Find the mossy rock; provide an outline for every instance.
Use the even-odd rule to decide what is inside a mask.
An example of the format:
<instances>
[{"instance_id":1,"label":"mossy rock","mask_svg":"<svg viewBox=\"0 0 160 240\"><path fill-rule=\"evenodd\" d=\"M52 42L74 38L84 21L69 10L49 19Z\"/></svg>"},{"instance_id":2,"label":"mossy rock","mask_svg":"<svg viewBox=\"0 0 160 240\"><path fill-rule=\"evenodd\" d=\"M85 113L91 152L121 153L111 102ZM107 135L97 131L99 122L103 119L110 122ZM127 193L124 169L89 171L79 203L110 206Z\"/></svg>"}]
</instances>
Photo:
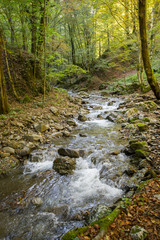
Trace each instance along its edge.
<instances>
[{"instance_id":1,"label":"mossy rock","mask_svg":"<svg viewBox=\"0 0 160 240\"><path fill-rule=\"evenodd\" d=\"M146 103L142 102L137 104L138 109L144 112L155 111L157 108L157 104L153 101L147 101L149 102L144 102Z\"/></svg>"},{"instance_id":2,"label":"mossy rock","mask_svg":"<svg viewBox=\"0 0 160 240\"><path fill-rule=\"evenodd\" d=\"M129 119L135 117L135 116L138 112L138 109L136 108L130 108L126 113L127 118Z\"/></svg>"},{"instance_id":3,"label":"mossy rock","mask_svg":"<svg viewBox=\"0 0 160 240\"><path fill-rule=\"evenodd\" d=\"M115 208L112 212L112 213L105 217L99 220L92 223L88 226L74 229L66 233L61 239L62 240L71 240L75 239L77 235L80 235L87 231L88 227L90 226L94 226L96 224L100 226L100 231L104 231L106 232L108 228L113 222L114 220L120 212L120 210L118 206L117 208Z\"/></svg>"},{"instance_id":4,"label":"mossy rock","mask_svg":"<svg viewBox=\"0 0 160 240\"><path fill-rule=\"evenodd\" d=\"M157 108L157 104L153 101L148 101L146 104L148 107L150 111L155 111Z\"/></svg>"},{"instance_id":5,"label":"mossy rock","mask_svg":"<svg viewBox=\"0 0 160 240\"><path fill-rule=\"evenodd\" d=\"M131 141L130 144L130 148L134 151L138 150L149 151L149 148L147 142L142 142L144 141L138 142Z\"/></svg>"},{"instance_id":6,"label":"mossy rock","mask_svg":"<svg viewBox=\"0 0 160 240\"><path fill-rule=\"evenodd\" d=\"M137 126L140 132L146 131L148 127L146 124L142 123L137 123Z\"/></svg>"},{"instance_id":7,"label":"mossy rock","mask_svg":"<svg viewBox=\"0 0 160 240\"><path fill-rule=\"evenodd\" d=\"M150 122L150 119L147 117L145 117L141 120L145 122Z\"/></svg>"},{"instance_id":8,"label":"mossy rock","mask_svg":"<svg viewBox=\"0 0 160 240\"><path fill-rule=\"evenodd\" d=\"M136 150L135 152L137 157L143 158L147 158L149 156L149 152L141 150Z\"/></svg>"}]
</instances>

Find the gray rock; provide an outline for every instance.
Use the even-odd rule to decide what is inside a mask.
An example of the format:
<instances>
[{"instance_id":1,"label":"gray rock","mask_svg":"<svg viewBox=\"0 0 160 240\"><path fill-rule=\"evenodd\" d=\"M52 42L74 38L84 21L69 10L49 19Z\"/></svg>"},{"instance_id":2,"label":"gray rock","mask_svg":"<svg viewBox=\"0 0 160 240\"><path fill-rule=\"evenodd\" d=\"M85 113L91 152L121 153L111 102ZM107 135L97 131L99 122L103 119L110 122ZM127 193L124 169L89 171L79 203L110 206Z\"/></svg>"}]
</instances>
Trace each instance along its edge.
<instances>
[{"instance_id":1,"label":"gray rock","mask_svg":"<svg viewBox=\"0 0 160 240\"><path fill-rule=\"evenodd\" d=\"M15 152L15 150L13 148L9 147L4 147L3 150L5 153L14 154Z\"/></svg>"},{"instance_id":2,"label":"gray rock","mask_svg":"<svg viewBox=\"0 0 160 240\"><path fill-rule=\"evenodd\" d=\"M100 219L101 218L102 218L108 215L112 212L111 208L108 207L103 205L99 205L95 208L94 209L89 216L88 222L89 224Z\"/></svg>"},{"instance_id":3,"label":"gray rock","mask_svg":"<svg viewBox=\"0 0 160 240\"><path fill-rule=\"evenodd\" d=\"M32 203L37 206L41 206L43 203L43 202L42 198L38 197L36 197L32 199Z\"/></svg>"},{"instance_id":4,"label":"gray rock","mask_svg":"<svg viewBox=\"0 0 160 240\"><path fill-rule=\"evenodd\" d=\"M143 228L139 226L135 225L137 226L133 226L131 230L130 234L133 240L144 240L147 236L147 231Z\"/></svg>"},{"instance_id":5,"label":"gray rock","mask_svg":"<svg viewBox=\"0 0 160 240\"><path fill-rule=\"evenodd\" d=\"M72 158L66 157L58 157L60 158L56 158L53 164L53 169L61 175L64 175L73 174L74 169L75 171L76 165L76 160Z\"/></svg>"},{"instance_id":6,"label":"gray rock","mask_svg":"<svg viewBox=\"0 0 160 240\"><path fill-rule=\"evenodd\" d=\"M67 149L61 148L59 149L58 150L59 155L63 156L67 156L73 158L79 158L80 156L80 151L76 150Z\"/></svg>"},{"instance_id":7,"label":"gray rock","mask_svg":"<svg viewBox=\"0 0 160 240\"><path fill-rule=\"evenodd\" d=\"M57 108L52 106L50 109L51 112L55 115L59 114L58 113L58 109Z\"/></svg>"}]
</instances>

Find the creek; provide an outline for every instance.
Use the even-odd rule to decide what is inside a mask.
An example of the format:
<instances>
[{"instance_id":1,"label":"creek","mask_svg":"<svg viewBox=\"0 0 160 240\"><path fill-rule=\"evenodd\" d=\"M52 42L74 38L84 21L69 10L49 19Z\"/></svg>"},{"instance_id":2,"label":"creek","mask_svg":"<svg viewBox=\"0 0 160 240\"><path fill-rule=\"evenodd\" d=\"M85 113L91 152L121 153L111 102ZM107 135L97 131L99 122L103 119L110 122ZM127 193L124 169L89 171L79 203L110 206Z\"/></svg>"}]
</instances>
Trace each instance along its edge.
<instances>
[{"instance_id":1,"label":"creek","mask_svg":"<svg viewBox=\"0 0 160 240\"><path fill-rule=\"evenodd\" d=\"M31 156L37 156L38 162L28 162L24 167L8 178L0 180L0 202L0 239L4 239L8 240L12 239L41 240L39 239L59 240L68 230L85 225L84 217L76 218L77 214L85 217L85 213L89 212L98 205L112 206L117 200L123 196L123 188L129 180L127 176L123 174L129 163L129 159L120 151L124 148L125 142L121 138L120 130L121 125L108 121L105 117L110 113L116 111L119 105L122 101L117 98L106 98L94 93L83 98L86 103L84 106L88 110L87 121L83 122L76 120L77 126L73 131L71 137L67 138L62 137L54 140L52 144L42 146L33 152ZM85 156L77 159L76 168L73 175L61 176L52 169L54 159L58 156L57 151L60 147L81 150L85 150ZM37 207L30 200L38 196L43 200L43 204ZM116 152L118 154L110 154Z\"/></svg>"}]
</instances>

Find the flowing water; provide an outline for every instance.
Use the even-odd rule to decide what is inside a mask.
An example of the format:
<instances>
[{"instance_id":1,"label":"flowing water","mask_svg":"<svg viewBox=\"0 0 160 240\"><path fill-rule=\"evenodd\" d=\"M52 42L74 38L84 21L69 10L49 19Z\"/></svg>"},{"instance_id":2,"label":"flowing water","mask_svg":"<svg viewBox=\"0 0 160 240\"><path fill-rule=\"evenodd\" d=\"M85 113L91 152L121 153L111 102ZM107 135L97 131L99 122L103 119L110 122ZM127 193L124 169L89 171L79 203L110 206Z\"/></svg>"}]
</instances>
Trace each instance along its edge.
<instances>
[{"instance_id":1,"label":"flowing water","mask_svg":"<svg viewBox=\"0 0 160 240\"><path fill-rule=\"evenodd\" d=\"M13 176L6 179L0 180L0 187L1 193L0 198L1 202L0 219L0 239L13 239L40 240L38 239L58 240L70 229L84 225L84 220L74 218L78 214L85 215L85 212L100 204L110 206L123 195L122 189L128 180L123 173L127 167L129 160L120 151L124 146L125 142L121 140L121 136L119 132L120 126L105 119L108 113L116 111L120 103L120 99L112 98L107 99L96 94L92 94L84 100L87 100L86 108L90 111L87 115L88 120L82 123L76 120L78 125L70 138L60 138L55 140L52 144L43 146L39 149L33 152L31 156L37 156L40 162L30 162L22 169ZM73 175L61 176L52 169L54 159L58 156L57 151L60 147L81 150L85 150L85 156L77 159L76 169ZM37 207L30 202L35 197L39 197L43 199L43 204ZM114 151L119 151L118 155L110 154ZM84 138L78 134L87 134ZM112 106L108 103L112 101Z\"/></svg>"}]
</instances>

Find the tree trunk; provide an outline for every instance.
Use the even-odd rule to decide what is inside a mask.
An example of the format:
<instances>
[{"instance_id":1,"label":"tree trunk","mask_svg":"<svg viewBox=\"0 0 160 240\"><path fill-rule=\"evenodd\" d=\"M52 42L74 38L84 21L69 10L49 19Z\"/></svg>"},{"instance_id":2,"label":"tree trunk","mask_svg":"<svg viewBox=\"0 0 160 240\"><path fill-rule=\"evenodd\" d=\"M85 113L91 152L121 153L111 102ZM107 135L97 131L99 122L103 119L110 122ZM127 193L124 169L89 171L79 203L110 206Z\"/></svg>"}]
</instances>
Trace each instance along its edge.
<instances>
[{"instance_id":1,"label":"tree trunk","mask_svg":"<svg viewBox=\"0 0 160 240\"><path fill-rule=\"evenodd\" d=\"M147 20L146 13L146 0L139 0L139 17L140 35L141 41L142 55L144 67L145 72L147 76L147 80L153 92L157 99L160 99L160 89L159 85L154 76L151 64L149 53L149 49L147 39L147 27L146 18Z\"/></svg>"},{"instance_id":2,"label":"tree trunk","mask_svg":"<svg viewBox=\"0 0 160 240\"><path fill-rule=\"evenodd\" d=\"M36 16L36 5L33 1L32 4L32 8L31 23L31 39L32 37L31 42L31 51L34 56L36 53L37 36L37 27L36 23L37 25Z\"/></svg>"},{"instance_id":3,"label":"tree trunk","mask_svg":"<svg viewBox=\"0 0 160 240\"><path fill-rule=\"evenodd\" d=\"M3 68L3 60L2 53L3 55L2 40L2 31L0 28L0 114L5 114L9 112L9 108L7 95L6 90L5 80Z\"/></svg>"}]
</instances>

